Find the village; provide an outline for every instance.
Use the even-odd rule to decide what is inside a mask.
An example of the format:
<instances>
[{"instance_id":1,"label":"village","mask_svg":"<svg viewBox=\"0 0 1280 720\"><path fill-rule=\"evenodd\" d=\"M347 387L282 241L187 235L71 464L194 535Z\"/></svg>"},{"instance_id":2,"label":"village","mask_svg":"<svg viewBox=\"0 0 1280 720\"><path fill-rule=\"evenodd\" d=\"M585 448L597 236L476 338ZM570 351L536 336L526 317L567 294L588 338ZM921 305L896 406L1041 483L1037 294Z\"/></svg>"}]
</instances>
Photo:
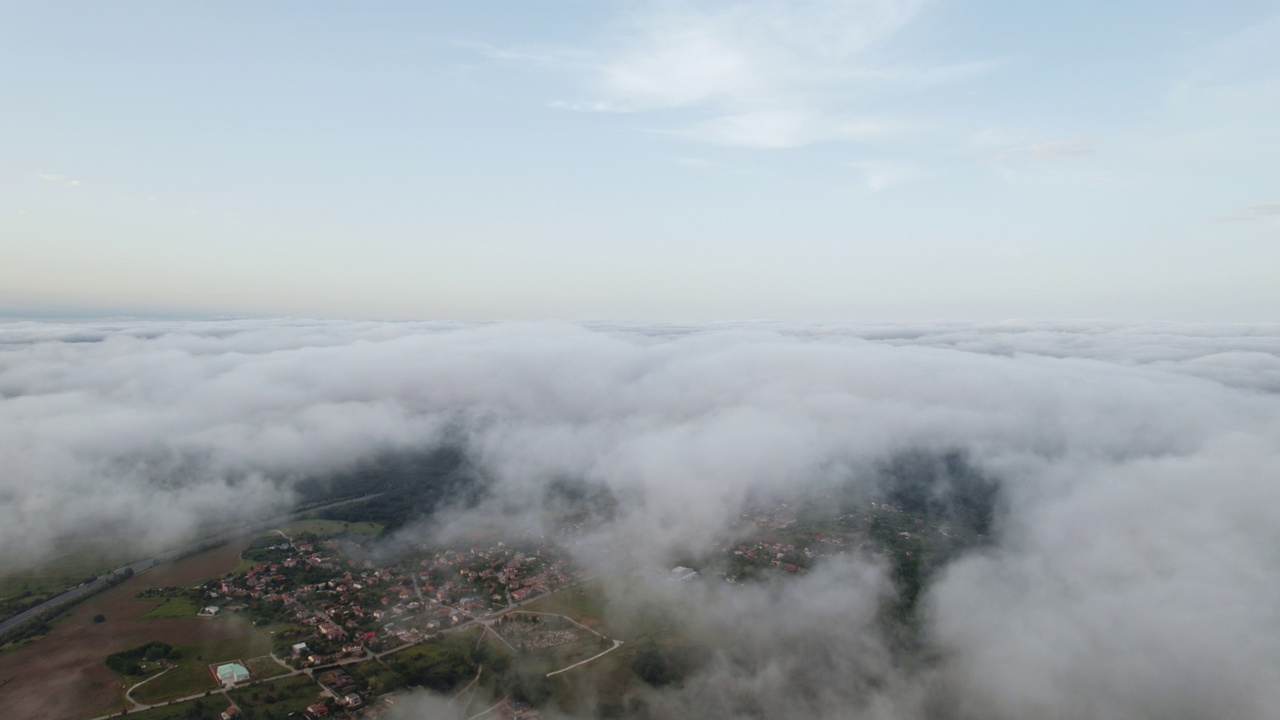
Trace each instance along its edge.
<instances>
[{"instance_id":1,"label":"village","mask_svg":"<svg viewBox=\"0 0 1280 720\"><path fill-rule=\"evenodd\" d=\"M345 670L344 666L382 657L450 631L459 630L584 579L583 573L573 567L546 538L533 536L440 549L421 545L390 564L355 558L360 550L333 539L322 540L306 532L293 537L278 532L255 541L243 554L249 568L204 584L204 618L239 614L251 619L256 626L272 628L274 659L294 671L311 675L331 695L326 701L308 706L303 714L315 720L345 711L373 717L384 707L370 707L370 687ZM552 646L577 639L571 629L534 633L509 623L498 626L515 630L512 640L520 647ZM209 667L221 686L227 689L258 680L238 662ZM224 714L228 719L240 716L233 705Z\"/></svg>"},{"instance_id":2,"label":"village","mask_svg":"<svg viewBox=\"0 0 1280 720\"><path fill-rule=\"evenodd\" d=\"M554 677L615 651L623 642L580 622L582 597L585 575L550 538L536 534L483 536L443 545L395 545L374 540L382 525L308 519L270 532L242 545L237 568L214 579L182 587L151 587L137 597L162 600L153 613L181 613L184 601L192 613L208 621L242 626L263 642L250 654L220 651L200 665L206 680L181 683L176 664L146 645L134 649L123 674L138 681L125 696L132 714L155 708L157 720L177 718L212 689L227 701L222 720L378 718L409 688L427 687L477 711L487 696L494 717L532 717ZM920 579L939 558L977 537L950 523L951 517L914 512L882 498L840 502L826 496L819 502L801 497L744 506L735 529L721 542L663 574L674 583L714 577L733 585L806 572L829 556L852 552L868 554L891 566L895 580L904 590L899 604L908 609ZM169 689L148 688L152 674Z\"/></svg>"},{"instance_id":3,"label":"village","mask_svg":"<svg viewBox=\"0 0 1280 720\"><path fill-rule=\"evenodd\" d=\"M739 535L737 540L719 545L718 550L725 562L724 577L730 584L758 576L762 571L773 570L794 574L803 573L823 558L847 552L862 552L884 560L910 561L942 555L979 540L974 535L937 518L930 518L882 499L869 499L841 507L816 509L782 501L752 508L739 514ZM829 503L833 498L828 495L822 498Z\"/></svg>"}]
</instances>

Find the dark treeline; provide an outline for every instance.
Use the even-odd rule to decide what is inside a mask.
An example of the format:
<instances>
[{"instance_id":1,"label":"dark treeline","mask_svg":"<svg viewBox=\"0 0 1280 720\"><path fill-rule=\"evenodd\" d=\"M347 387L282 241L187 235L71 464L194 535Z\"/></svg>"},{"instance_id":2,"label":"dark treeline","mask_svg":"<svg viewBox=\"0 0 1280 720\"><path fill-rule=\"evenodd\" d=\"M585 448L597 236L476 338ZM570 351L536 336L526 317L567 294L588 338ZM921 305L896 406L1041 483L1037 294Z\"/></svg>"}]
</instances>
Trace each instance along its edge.
<instances>
[{"instance_id":1,"label":"dark treeline","mask_svg":"<svg viewBox=\"0 0 1280 720\"><path fill-rule=\"evenodd\" d=\"M108 655L105 660L106 666L115 672L124 675L137 676L144 673L140 661L154 662L167 659L174 660L181 658L181 652L165 642L154 641L131 649Z\"/></svg>"},{"instance_id":2,"label":"dark treeline","mask_svg":"<svg viewBox=\"0 0 1280 720\"><path fill-rule=\"evenodd\" d=\"M377 497L365 502L328 509L317 513L319 518L351 522L370 521L385 524L384 534L388 534L410 522L449 507L472 507L484 496L487 486L484 478L467 460L465 450L457 445L448 445L429 450L387 454L365 463L348 473L306 481L300 489L305 499L313 501L333 497L337 489L345 496L357 496L382 493Z\"/></svg>"},{"instance_id":3,"label":"dark treeline","mask_svg":"<svg viewBox=\"0 0 1280 720\"><path fill-rule=\"evenodd\" d=\"M898 454L883 465L882 472L890 501L906 511L920 516L932 523L947 523L962 532L982 536L991 532L1000 499L999 484L971 464L965 452L958 450L944 452L911 451Z\"/></svg>"}]
</instances>

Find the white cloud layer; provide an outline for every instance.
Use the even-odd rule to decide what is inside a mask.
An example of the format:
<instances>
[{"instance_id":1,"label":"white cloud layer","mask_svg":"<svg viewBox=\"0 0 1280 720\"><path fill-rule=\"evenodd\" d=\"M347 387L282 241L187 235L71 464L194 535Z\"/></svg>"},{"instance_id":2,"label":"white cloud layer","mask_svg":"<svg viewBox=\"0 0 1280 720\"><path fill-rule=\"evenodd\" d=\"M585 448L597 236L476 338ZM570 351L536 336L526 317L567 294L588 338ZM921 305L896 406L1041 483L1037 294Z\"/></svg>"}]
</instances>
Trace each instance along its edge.
<instances>
[{"instance_id":1,"label":"white cloud layer","mask_svg":"<svg viewBox=\"0 0 1280 720\"><path fill-rule=\"evenodd\" d=\"M715 540L752 490L800 490L813 480L854 477L899 451L963 449L979 469L1002 482L1004 505L990 549L955 562L927 594L926 634L937 658L916 668L901 666L870 619L887 586L880 565L856 556L820 568L786 589L729 591L708 587L715 602L655 597L680 606L685 632L719 647L709 664L683 687L647 696L654 717L1265 718L1280 701L1280 519L1280 327L1077 323L863 325L854 327L465 325L281 321L6 324L0 332L0 542L6 571L45 559L64 536L128 526L153 547L174 541L198 522L283 508L298 477L346 467L385 449L426 447L459 428L496 491L485 512L529 506L549 479L574 475L610 488L624 504L594 552L626 547L626 561L660 569L674 553Z\"/></svg>"}]
</instances>

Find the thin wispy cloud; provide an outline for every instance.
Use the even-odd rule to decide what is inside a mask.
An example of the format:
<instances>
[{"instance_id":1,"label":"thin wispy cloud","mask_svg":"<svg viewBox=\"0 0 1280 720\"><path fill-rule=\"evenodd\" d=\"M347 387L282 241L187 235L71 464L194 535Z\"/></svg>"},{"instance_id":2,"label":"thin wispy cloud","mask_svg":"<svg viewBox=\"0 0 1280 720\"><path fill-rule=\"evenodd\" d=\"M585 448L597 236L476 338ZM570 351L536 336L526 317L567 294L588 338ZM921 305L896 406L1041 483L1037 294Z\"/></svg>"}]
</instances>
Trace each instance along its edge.
<instances>
[{"instance_id":1,"label":"thin wispy cloud","mask_svg":"<svg viewBox=\"0 0 1280 720\"><path fill-rule=\"evenodd\" d=\"M858 169L863 175L862 186L870 192L878 192L908 183L918 176L918 172L915 167L907 163L892 161L864 161L851 163L851 167Z\"/></svg>"},{"instance_id":2,"label":"thin wispy cloud","mask_svg":"<svg viewBox=\"0 0 1280 720\"><path fill-rule=\"evenodd\" d=\"M1234 214L1217 218L1220 222L1249 222L1280 221L1280 202L1269 202L1251 205L1244 208Z\"/></svg>"},{"instance_id":3,"label":"thin wispy cloud","mask_svg":"<svg viewBox=\"0 0 1280 720\"><path fill-rule=\"evenodd\" d=\"M1083 139L1069 139L1023 145L1007 149L993 156L992 161L997 162L1028 162L1032 163L1049 161L1067 158L1078 158L1094 155L1095 151L1090 140Z\"/></svg>"},{"instance_id":4,"label":"thin wispy cloud","mask_svg":"<svg viewBox=\"0 0 1280 720\"><path fill-rule=\"evenodd\" d=\"M915 21L927 3L916 0L883 1L839 0L826 2L713 4L692 2L647 4L634 13L595 49L532 53L537 64L565 66L566 57L577 65L584 97L555 99L551 106L572 111L645 113L655 119L647 129L711 144L755 148L791 148L827 141L871 141L917 128L922 124L910 118L890 116L876 109L875 97L884 91L962 81L990 71L998 63L984 60L914 68L890 59L889 51L896 36ZM486 46L477 48L493 59L529 61L529 50L502 50Z\"/></svg>"},{"instance_id":5,"label":"thin wispy cloud","mask_svg":"<svg viewBox=\"0 0 1280 720\"><path fill-rule=\"evenodd\" d=\"M1238 30L1205 47L1193 57L1189 69L1181 80L1174 85L1169 97L1170 102L1176 105L1193 105L1207 102L1229 100L1233 103L1257 103L1275 99L1280 93L1280 55L1274 51L1280 40L1280 13Z\"/></svg>"},{"instance_id":6,"label":"thin wispy cloud","mask_svg":"<svg viewBox=\"0 0 1280 720\"><path fill-rule=\"evenodd\" d=\"M1245 209L1245 213L1255 218L1268 217L1275 217L1280 216L1280 203L1264 203L1251 206Z\"/></svg>"},{"instance_id":7,"label":"thin wispy cloud","mask_svg":"<svg viewBox=\"0 0 1280 720\"><path fill-rule=\"evenodd\" d=\"M41 173L36 175L37 178L48 182L57 184L64 187L78 187L82 184L80 180L74 179L62 174Z\"/></svg>"}]
</instances>

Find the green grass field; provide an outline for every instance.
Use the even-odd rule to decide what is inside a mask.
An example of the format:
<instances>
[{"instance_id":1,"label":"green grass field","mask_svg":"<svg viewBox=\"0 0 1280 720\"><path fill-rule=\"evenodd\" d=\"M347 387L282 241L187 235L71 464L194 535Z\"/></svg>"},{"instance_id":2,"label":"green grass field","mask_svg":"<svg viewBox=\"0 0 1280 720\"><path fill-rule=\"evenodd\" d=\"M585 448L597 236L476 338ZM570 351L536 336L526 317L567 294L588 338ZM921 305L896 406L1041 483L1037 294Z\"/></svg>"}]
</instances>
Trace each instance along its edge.
<instances>
[{"instance_id":1,"label":"green grass field","mask_svg":"<svg viewBox=\"0 0 1280 720\"><path fill-rule=\"evenodd\" d=\"M194 617L201 609L194 601L182 596L169 596L162 599L160 604L141 616L142 619L149 619L183 617Z\"/></svg>"},{"instance_id":2,"label":"green grass field","mask_svg":"<svg viewBox=\"0 0 1280 720\"><path fill-rule=\"evenodd\" d=\"M349 665L345 669L365 688L375 693L383 693L395 690L404 686L404 679L374 659L363 662Z\"/></svg>"},{"instance_id":3,"label":"green grass field","mask_svg":"<svg viewBox=\"0 0 1280 720\"><path fill-rule=\"evenodd\" d=\"M228 693L250 720L264 719L269 717L284 718L290 713L304 710L307 706L320 701L322 690L314 680L304 674L233 690Z\"/></svg>"},{"instance_id":4,"label":"green grass field","mask_svg":"<svg viewBox=\"0 0 1280 720\"><path fill-rule=\"evenodd\" d=\"M519 608L523 611L551 613L565 615L603 634L613 636L605 624L606 612L608 604L607 599L598 581L591 581L586 583L557 591L546 597Z\"/></svg>"},{"instance_id":5,"label":"green grass field","mask_svg":"<svg viewBox=\"0 0 1280 720\"><path fill-rule=\"evenodd\" d=\"M279 664L269 656L262 656L246 660L246 666L249 670L251 674L251 678L255 680L275 677L286 674L290 671Z\"/></svg>"},{"instance_id":6,"label":"green grass field","mask_svg":"<svg viewBox=\"0 0 1280 720\"><path fill-rule=\"evenodd\" d=\"M227 704L221 696L212 697L193 700L174 705L131 713L125 716L130 719L145 720L219 720L221 712L226 709Z\"/></svg>"},{"instance_id":7,"label":"green grass field","mask_svg":"<svg viewBox=\"0 0 1280 720\"><path fill-rule=\"evenodd\" d=\"M331 520L311 519L307 520L298 520L279 529L287 535L293 537L305 532L310 533L324 539L345 535L371 537L381 532L384 526L380 523L368 522L350 522ZM243 559L231 573L237 574L245 572L261 561ZM275 532L268 532L258 537L280 538Z\"/></svg>"},{"instance_id":8,"label":"green grass field","mask_svg":"<svg viewBox=\"0 0 1280 720\"><path fill-rule=\"evenodd\" d=\"M596 710L607 709L621 716L629 690L643 683L630 668L634 653L624 647L588 665L549 679L556 705L571 713L592 711L591 703L596 703Z\"/></svg>"},{"instance_id":9,"label":"green grass field","mask_svg":"<svg viewBox=\"0 0 1280 720\"><path fill-rule=\"evenodd\" d=\"M368 536L377 535L383 528L383 524L371 522L349 522L333 520L311 519L297 521L283 528L283 532L292 537L304 532L310 533L322 538L338 536L343 534Z\"/></svg>"},{"instance_id":10,"label":"green grass field","mask_svg":"<svg viewBox=\"0 0 1280 720\"><path fill-rule=\"evenodd\" d=\"M271 640L257 631L246 637L221 640L180 646L182 658L173 669L142 686L132 696L140 703L151 704L165 700L215 689L219 686L206 667L211 664L261 656L269 652Z\"/></svg>"},{"instance_id":11,"label":"green grass field","mask_svg":"<svg viewBox=\"0 0 1280 720\"><path fill-rule=\"evenodd\" d=\"M138 688L132 695L133 699L144 704L152 704L166 700L215 689L219 687L203 664L185 660L172 669Z\"/></svg>"},{"instance_id":12,"label":"green grass field","mask_svg":"<svg viewBox=\"0 0 1280 720\"><path fill-rule=\"evenodd\" d=\"M241 559L237 566L227 574L235 575L239 575L244 573L256 565L262 564L258 561L241 558Z\"/></svg>"},{"instance_id":13,"label":"green grass field","mask_svg":"<svg viewBox=\"0 0 1280 720\"><path fill-rule=\"evenodd\" d=\"M383 662L397 673L410 685L421 685L439 692L448 692L469 681L476 671L476 648L481 632L480 628L471 628L464 631L424 642L384 657Z\"/></svg>"}]
</instances>

